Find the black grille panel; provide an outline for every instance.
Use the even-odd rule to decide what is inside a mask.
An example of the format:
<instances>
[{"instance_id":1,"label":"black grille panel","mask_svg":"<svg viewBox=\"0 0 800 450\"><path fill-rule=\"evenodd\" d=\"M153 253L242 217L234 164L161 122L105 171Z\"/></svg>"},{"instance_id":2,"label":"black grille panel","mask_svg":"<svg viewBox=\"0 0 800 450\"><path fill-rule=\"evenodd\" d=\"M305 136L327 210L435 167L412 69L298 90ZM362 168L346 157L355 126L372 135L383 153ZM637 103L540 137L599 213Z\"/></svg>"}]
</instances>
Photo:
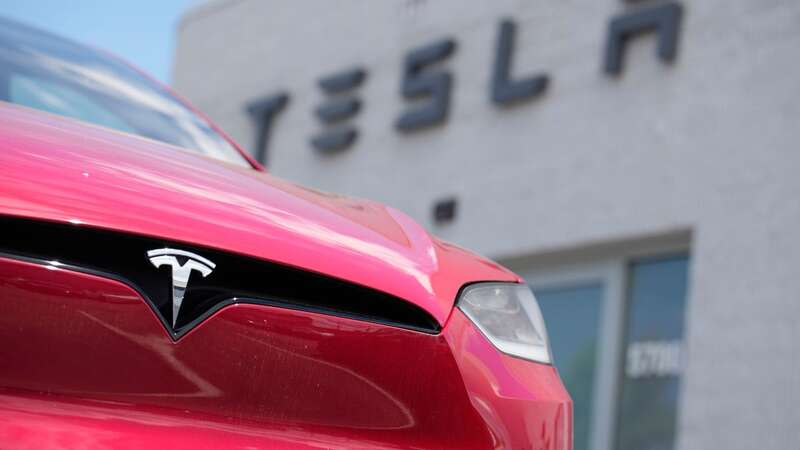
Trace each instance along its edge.
<instances>
[{"instance_id":1,"label":"black grille panel","mask_svg":"<svg viewBox=\"0 0 800 450\"><path fill-rule=\"evenodd\" d=\"M233 303L266 304L295 309L307 310L395 326L428 333L437 333L441 330L435 319L423 309L392 295L334 278L276 263L177 242L85 227L6 217L0 217L0 254L40 261L58 261L76 270L98 274L120 280L137 290L151 305L173 338L177 339L221 307ZM217 265L212 274L205 278L195 271L192 275L175 326L172 326L171 268L167 265L156 269L147 258L147 251L166 247L189 251L209 259Z\"/></svg>"}]
</instances>

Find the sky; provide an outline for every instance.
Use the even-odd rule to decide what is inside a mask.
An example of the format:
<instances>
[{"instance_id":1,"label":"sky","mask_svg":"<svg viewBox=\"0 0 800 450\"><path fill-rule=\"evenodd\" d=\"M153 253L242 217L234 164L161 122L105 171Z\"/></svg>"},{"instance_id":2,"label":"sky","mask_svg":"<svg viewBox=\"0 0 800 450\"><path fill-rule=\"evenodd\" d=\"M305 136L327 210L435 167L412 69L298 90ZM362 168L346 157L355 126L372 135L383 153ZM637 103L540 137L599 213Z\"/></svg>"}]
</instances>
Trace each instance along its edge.
<instances>
[{"instance_id":1,"label":"sky","mask_svg":"<svg viewBox=\"0 0 800 450\"><path fill-rule=\"evenodd\" d=\"M188 7L201 2L201 0L135 0L131 1L109 0L0 0L0 16L19 21L69 38L79 42L110 51L162 81L169 83L173 56L175 30L181 15Z\"/></svg>"}]
</instances>

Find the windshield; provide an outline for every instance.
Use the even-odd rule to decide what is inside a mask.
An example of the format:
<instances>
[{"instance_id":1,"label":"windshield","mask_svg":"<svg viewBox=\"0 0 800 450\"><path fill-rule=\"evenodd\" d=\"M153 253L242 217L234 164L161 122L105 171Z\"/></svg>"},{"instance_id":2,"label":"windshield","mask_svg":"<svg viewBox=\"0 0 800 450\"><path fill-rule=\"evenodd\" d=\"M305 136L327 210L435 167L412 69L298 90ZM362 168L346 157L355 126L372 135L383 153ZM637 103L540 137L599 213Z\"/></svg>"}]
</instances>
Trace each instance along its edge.
<instances>
[{"instance_id":1,"label":"windshield","mask_svg":"<svg viewBox=\"0 0 800 450\"><path fill-rule=\"evenodd\" d=\"M224 138L207 123L164 89L124 63L102 53L47 33L0 18L0 100L46 111L171 144L208 156L247 167L251 167L245 158Z\"/></svg>"}]
</instances>

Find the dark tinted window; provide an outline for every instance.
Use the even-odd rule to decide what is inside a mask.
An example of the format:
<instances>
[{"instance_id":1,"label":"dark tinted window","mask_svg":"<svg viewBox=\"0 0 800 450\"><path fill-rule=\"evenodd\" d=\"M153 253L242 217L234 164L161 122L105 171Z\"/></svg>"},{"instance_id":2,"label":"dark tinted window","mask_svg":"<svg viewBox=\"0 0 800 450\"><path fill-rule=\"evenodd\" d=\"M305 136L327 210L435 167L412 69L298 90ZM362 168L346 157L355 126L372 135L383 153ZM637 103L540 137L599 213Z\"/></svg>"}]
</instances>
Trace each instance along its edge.
<instances>
[{"instance_id":1,"label":"dark tinted window","mask_svg":"<svg viewBox=\"0 0 800 450\"><path fill-rule=\"evenodd\" d=\"M680 256L673 258L642 260L632 263L626 333L626 356L622 383L618 443L618 450L670 450L675 448L676 427L680 387L685 314L687 293L688 257Z\"/></svg>"},{"instance_id":2,"label":"dark tinted window","mask_svg":"<svg viewBox=\"0 0 800 450\"><path fill-rule=\"evenodd\" d=\"M19 104L164 142L222 160L249 167L247 162L230 143L212 129L207 122L195 114L161 87L122 62L100 52L57 37L4 19L0 19L0 100Z\"/></svg>"}]
</instances>

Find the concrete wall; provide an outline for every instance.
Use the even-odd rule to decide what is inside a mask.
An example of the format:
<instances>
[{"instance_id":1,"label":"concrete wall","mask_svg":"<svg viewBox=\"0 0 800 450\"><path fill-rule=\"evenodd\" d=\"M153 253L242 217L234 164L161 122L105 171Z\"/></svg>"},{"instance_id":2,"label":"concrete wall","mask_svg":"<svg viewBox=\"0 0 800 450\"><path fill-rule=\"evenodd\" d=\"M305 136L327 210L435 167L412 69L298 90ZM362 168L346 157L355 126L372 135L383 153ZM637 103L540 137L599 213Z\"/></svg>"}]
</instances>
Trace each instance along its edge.
<instances>
[{"instance_id":1,"label":"concrete wall","mask_svg":"<svg viewBox=\"0 0 800 450\"><path fill-rule=\"evenodd\" d=\"M683 384L679 445L682 450L796 448L800 439L800 106L800 3L796 0L686 0L679 56L672 66L655 59L653 38L636 39L628 50L626 71L617 79L602 74L601 65L608 19L627 8L619 0L590 0L465 2L461 0L413 1L213 1L188 12L179 28L173 85L247 148L255 145L255 125L244 111L244 104L283 88L292 94L290 106L276 120L270 146L269 169L279 176L322 189L381 200L410 214L438 235L499 259L563 254L608 243L689 230L692 237L688 337L689 362ZM409 104L399 96L403 55L410 49L450 35L458 41L457 51L442 67L452 71L455 81L449 122L429 130L404 136L393 129L394 120ZM361 133L356 145L341 154L325 157L314 151L307 142L320 128L312 112L324 100L317 79L353 65L364 65L369 76L357 92L365 107L354 121ZM514 72L523 75L546 70L552 85L542 98L508 109L491 105L488 95L498 20L511 16L519 25ZM450 194L460 199L458 217L452 224L434 225L431 216L432 202Z\"/></svg>"}]
</instances>

